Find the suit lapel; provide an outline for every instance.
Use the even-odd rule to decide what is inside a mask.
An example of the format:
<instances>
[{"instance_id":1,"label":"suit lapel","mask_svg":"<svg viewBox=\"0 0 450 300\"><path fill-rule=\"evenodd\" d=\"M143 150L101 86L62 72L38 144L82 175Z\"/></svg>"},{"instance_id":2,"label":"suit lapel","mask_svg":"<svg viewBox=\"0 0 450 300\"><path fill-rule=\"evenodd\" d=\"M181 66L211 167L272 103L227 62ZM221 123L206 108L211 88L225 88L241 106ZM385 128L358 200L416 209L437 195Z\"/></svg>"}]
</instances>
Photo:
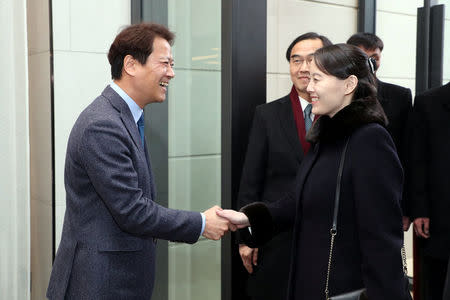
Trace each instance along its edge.
<instances>
[{"instance_id":1,"label":"suit lapel","mask_svg":"<svg viewBox=\"0 0 450 300\"><path fill-rule=\"evenodd\" d=\"M104 97L108 99L112 106L120 112L120 116L122 121L127 129L127 130L136 146L137 146L141 153L145 155L144 148L142 144L140 136L139 131L129 108L125 101L108 85L104 90L102 94Z\"/></svg>"},{"instance_id":2,"label":"suit lapel","mask_svg":"<svg viewBox=\"0 0 450 300\"><path fill-rule=\"evenodd\" d=\"M134 120L128 108L127 111L122 111L121 114L121 118L131 137L132 137L133 141L140 151L141 153L145 154L144 152L144 148L142 144L140 135L136 123L134 123Z\"/></svg>"},{"instance_id":3,"label":"suit lapel","mask_svg":"<svg viewBox=\"0 0 450 300\"><path fill-rule=\"evenodd\" d=\"M278 114L280 121L282 129L294 152L299 162L301 162L303 155L303 149L299 140L298 135L296 124L294 119L294 115L292 111L292 106L288 95L280 104L279 114Z\"/></svg>"}]
</instances>

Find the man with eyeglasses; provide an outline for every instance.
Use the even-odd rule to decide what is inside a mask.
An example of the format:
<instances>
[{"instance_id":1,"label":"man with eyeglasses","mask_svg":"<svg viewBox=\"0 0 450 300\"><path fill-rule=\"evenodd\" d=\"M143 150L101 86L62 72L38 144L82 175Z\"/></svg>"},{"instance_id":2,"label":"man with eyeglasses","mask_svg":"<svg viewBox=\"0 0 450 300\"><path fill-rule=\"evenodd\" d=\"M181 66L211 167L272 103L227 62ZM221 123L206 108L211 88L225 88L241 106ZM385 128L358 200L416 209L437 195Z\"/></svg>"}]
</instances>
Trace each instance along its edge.
<instances>
[{"instance_id":1,"label":"man with eyeglasses","mask_svg":"<svg viewBox=\"0 0 450 300\"><path fill-rule=\"evenodd\" d=\"M299 36L290 44L286 52L286 58L289 64L290 75L293 85L289 94L275 101L261 105L256 108L244 165L238 198L239 207L258 201L267 202L277 200L283 196L286 191L290 189L302 160L310 146L305 137L314 120L314 116L311 112L311 99L306 89L310 79L309 68L313 53L318 49L332 44L328 38L313 32L309 32ZM290 255L292 230L277 233L263 248L251 248L241 243L239 249L244 266L250 275L247 284L248 295L254 300L272 299L284 299L286 295L288 278L290 267ZM244 241L249 233L247 229L240 231L240 242Z\"/></svg>"}]
</instances>

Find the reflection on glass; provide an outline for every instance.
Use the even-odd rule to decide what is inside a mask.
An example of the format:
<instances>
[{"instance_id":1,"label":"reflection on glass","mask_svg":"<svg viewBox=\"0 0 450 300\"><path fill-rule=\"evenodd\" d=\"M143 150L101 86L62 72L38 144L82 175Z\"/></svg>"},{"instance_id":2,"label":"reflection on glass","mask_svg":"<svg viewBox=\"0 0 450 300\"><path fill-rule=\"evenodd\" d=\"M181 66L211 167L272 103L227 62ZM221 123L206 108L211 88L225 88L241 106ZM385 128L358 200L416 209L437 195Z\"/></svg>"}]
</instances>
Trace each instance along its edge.
<instances>
[{"instance_id":1,"label":"reflection on glass","mask_svg":"<svg viewBox=\"0 0 450 300\"><path fill-rule=\"evenodd\" d=\"M176 40L173 48L176 78L171 82L169 93L169 207L197 211L202 211L214 205L220 205L220 184L221 138L220 134L221 118L220 104L221 60L220 54L221 42L221 0L188 0L184 1L168 0L168 23L170 29L176 33ZM174 243L169 243L169 300L184 299L188 300L203 299L220 299L221 290L220 243L201 239L194 246Z\"/></svg>"}]
</instances>

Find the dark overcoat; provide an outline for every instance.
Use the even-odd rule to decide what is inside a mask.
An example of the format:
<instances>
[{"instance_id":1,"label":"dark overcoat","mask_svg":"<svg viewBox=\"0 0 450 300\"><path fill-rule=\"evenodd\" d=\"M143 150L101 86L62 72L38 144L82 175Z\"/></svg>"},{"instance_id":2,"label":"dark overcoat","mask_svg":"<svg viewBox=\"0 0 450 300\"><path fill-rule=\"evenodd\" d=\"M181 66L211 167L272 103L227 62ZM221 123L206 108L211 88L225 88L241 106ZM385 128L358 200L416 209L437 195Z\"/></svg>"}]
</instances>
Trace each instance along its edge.
<instances>
[{"instance_id":1,"label":"dark overcoat","mask_svg":"<svg viewBox=\"0 0 450 300\"><path fill-rule=\"evenodd\" d=\"M199 213L174 210L163 207L154 202L154 189L147 150L142 144L136 123L126 103L109 85L101 95L81 113L71 132L68 143L65 166L66 207L62 236L54 263L47 293L48 299L150 299L155 279L155 244L157 238L192 243L198 240L202 225L202 219Z\"/></svg>"},{"instance_id":2,"label":"dark overcoat","mask_svg":"<svg viewBox=\"0 0 450 300\"><path fill-rule=\"evenodd\" d=\"M340 157L346 138L350 137L343 174L338 221L338 231L334 247L330 279L330 296L366 287L369 299L398 300L409 299L405 288L406 284L402 266L401 248L403 243L402 218L400 203L402 195L403 171L391 137L384 127L387 118L377 100L369 99L357 99L337 113L333 118L321 116L307 136L314 145L303 161L297 176L295 189L285 195L284 199L268 205L261 203L251 204L242 210L249 218L252 228L253 237L257 243L263 243L276 228L294 225L294 237L292 251L292 263L289 282L288 299L304 300L325 299L325 286L330 245L330 229L332 223L337 176Z\"/></svg>"},{"instance_id":3,"label":"dark overcoat","mask_svg":"<svg viewBox=\"0 0 450 300\"><path fill-rule=\"evenodd\" d=\"M450 82L441 87L433 89L416 96L413 112L412 123L413 132L409 149L411 157L410 182L409 186L413 218L425 217L430 218L430 238L424 241L424 250L426 255L441 259L447 259L450 254L450 221L448 216L450 209Z\"/></svg>"},{"instance_id":4,"label":"dark overcoat","mask_svg":"<svg viewBox=\"0 0 450 300\"><path fill-rule=\"evenodd\" d=\"M289 94L275 101L258 106L255 111L252 128L250 134L238 197L239 207L258 201L269 203L282 197L286 190L290 189L295 179L297 171L304 156L297 130ZM264 245L259 247L258 258L258 263L253 272L248 278L247 291L249 295L259 300L265 299L269 300L282 298L286 298L287 282L291 261L289 255L292 243L292 229L286 229L275 234L272 239ZM246 233L241 230L241 235Z\"/></svg>"},{"instance_id":5,"label":"dark overcoat","mask_svg":"<svg viewBox=\"0 0 450 300\"><path fill-rule=\"evenodd\" d=\"M408 125L408 119L412 109L412 98L411 89L393 84L384 82L377 79L377 97L385 113L388 120L387 131L390 133L396 147L398 155L405 172L405 178L407 174L406 171L410 165L408 161L407 148L410 129ZM405 181L402 203L403 215L408 216L410 215L410 203L407 191L405 190L407 187L407 181Z\"/></svg>"}]
</instances>

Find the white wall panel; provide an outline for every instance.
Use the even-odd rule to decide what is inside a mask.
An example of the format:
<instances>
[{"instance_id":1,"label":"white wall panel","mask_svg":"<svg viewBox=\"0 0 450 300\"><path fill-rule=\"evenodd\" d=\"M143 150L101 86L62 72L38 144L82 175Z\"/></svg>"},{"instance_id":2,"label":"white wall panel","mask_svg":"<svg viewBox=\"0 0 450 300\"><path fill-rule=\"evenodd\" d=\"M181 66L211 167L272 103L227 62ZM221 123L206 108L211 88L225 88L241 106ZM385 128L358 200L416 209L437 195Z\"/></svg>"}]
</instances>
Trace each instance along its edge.
<instances>
[{"instance_id":1,"label":"white wall panel","mask_svg":"<svg viewBox=\"0 0 450 300\"><path fill-rule=\"evenodd\" d=\"M402 78L415 78L416 50L416 32L417 22L415 16L404 15L385 12L377 12L377 35L384 41L384 48L381 59L381 65L379 71L377 72L379 77Z\"/></svg>"},{"instance_id":2,"label":"white wall panel","mask_svg":"<svg viewBox=\"0 0 450 300\"><path fill-rule=\"evenodd\" d=\"M423 7L423 5L424 1L420 0L394 0L396 1L388 0L377 0L377 10L380 11L395 13L401 14L416 15L417 15L417 7Z\"/></svg>"},{"instance_id":3,"label":"white wall panel","mask_svg":"<svg viewBox=\"0 0 450 300\"><path fill-rule=\"evenodd\" d=\"M334 0L336 1L330 0L308 0L306 1L312 2L323 3L327 3L338 6L345 6L354 7L358 7L358 0Z\"/></svg>"},{"instance_id":4,"label":"white wall panel","mask_svg":"<svg viewBox=\"0 0 450 300\"><path fill-rule=\"evenodd\" d=\"M267 102L270 102L278 99L285 96L290 93L292 86L292 82L290 78L290 75L286 74L267 74Z\"/></svg>"},{"instance_id":5,"label":"white wall panel","mask_svg":"<svg viewBox=\"0 0 450 300\"><path fill-rule=\"evenodd\" d=\"M357 28L357 9L355 8L305 1L280 1L278 8L279 12L278 17L278 54L276 58L278 62L276 72L280 73L284 73L288 70L286 66L285 52L290 43L298 36L309 31L313 31L326 36L334 43L345 42L351 34L355 32Z\"/></svg>"},{"instance_id":6,"label":"white wall panel","mask_svg":"<svg viewBox=\"0 0 450 300\"><path fill-rule=\"evenodd\" d=\"M52 11L53 33L53 47L55 51L66 51L70 50L71 44L70 39L71 41L71 17L70 4L71 0L60 0L56 1L52 1Z\"/></svg>"},{"instance_id":7,"label":"white wall panel","mask_svg":"<svg viewBox=\"0 0 450 300\"><path fill-rule=\"evenodd\" d=\"M28 74L28 57L26 0L5 0L0 2L0 48L1 52L0 63L2 70L0 74L0 91L1 95L0 108L0 160L1 164L0 175L0 299L22 300L30 299L30 202L29 133Z\"/></svg>"},{"instance_id":8,"label":"white wall panel","mask_svg":"<svg viewBox=\"0 0 450 300\"><path fill-rule=\"evenodd\" d=\"M84 0L70 0L70 25L71 51L96 52L100 52L107 53L108 50L115 37L124 26L130 24L131 15L130 6L130 1L116 0L98 0L94 1Z\"/></svg>"},{"instance_id":9,"label":"white wall panel","mask_svg":"<svg viewBox=\"0 0 450 300\"><path fill-rule=\"evenodd\" d=\"M64 162L68 138L72 127L82 110L96 98L110 81L110 69L105 54L99 54L76 52L55 52L54 57L54 68L55 83L54 87L55 107L55 146L56 176L55 180L57 197L55 202L59 205L65 203L65 192L63 183L64 177Z\"/></svg>"}]
</instances>

